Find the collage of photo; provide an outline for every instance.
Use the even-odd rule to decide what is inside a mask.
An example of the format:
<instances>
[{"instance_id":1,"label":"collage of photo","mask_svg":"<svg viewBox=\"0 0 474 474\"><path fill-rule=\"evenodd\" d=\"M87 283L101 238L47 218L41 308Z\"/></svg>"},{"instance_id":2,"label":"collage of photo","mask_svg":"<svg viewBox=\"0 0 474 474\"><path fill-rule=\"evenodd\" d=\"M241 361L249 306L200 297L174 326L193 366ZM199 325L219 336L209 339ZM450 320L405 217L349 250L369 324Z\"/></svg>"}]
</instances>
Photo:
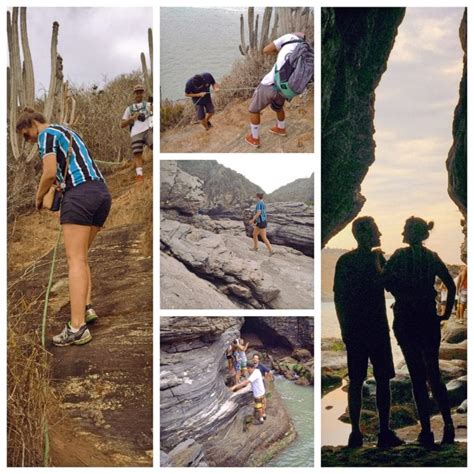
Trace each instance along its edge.
<instances>
[{"instance_id":1,"label":"collage of photo","mask_svg":"<svg viewBox=\"0 0 474 474\"><path fill-rule=\"evenodd\" d=\"M77 6L65 1L63 6L8 6L5 93L6 270L5 299L5 467L149 468L180 473L179 468L266 468L270 472L310 471L332 467L468 467L467 136L467 6L444 6L360 6L251 6L239 1L230 6L164 6L147 2L133 7L122 0L108 6Z\"/></svg>"}]
</instances>

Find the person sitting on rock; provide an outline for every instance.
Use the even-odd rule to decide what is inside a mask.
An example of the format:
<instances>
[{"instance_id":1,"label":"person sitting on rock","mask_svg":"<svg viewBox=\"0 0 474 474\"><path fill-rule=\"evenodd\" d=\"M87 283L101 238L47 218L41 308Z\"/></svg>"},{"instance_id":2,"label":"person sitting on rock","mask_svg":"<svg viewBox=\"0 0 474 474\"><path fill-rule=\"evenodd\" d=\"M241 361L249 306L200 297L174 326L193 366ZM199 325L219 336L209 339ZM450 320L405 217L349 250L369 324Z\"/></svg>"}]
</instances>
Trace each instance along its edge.
<instances>
[{"instance_id":1,"label":"person sitting on rock","mask_svg":"<svg viewBox=\"0 0 474 474\"><path fill-rule=\"evenodd\" d=\"M403 232L403 242L409 246L396 250L387 263L383 272L385 287L395 297L393 329L409 370L413 393L421 426L418 442L429 450L435 446L430 423L431 405L427 385L427 381L443 417L444 429L442 444L454 444L455 433L446 387L441 378L439 363L439 351L441 338L440 321L449 319L453 308L456 289L454 282L446 266L436 253L424 247L423 243L429 236L434 224L413 216L406 220ZM446 286L448 291L446 307L443 315L437 316L434 283L437 276Z\"/></svg>"},{"instance_id":2,"label":"person sitting on rock","mask_svg":"<svg viewBox=\"0 0 474 474\"><path fill-rule=\"evenodd\" d=\"M363 446L363 436L360 430L360 420L363 382L367 376L368 362L371 361L376 382L376 399L379 421L378 446L387 448L404 444L389 427L390 409L390 381L395 375L385 303L384 288L381 274L385 261L381 250L371 250L380 246L380 233L373 217L362 217L355 220L352 225L352 232L358 244L356 249L342 255L337 262L334 281L334 299L342 336L347 352L348 373L349 377L348 397L349 413L352 429L348 442L349 448L358 448Z\"/></svg>"},{"instance_id":3,"label":"person sitting on rock","mask_svg":"<svg viewBox=\"0 0 474 474\"><path fill-rule=\"evenodd\" d=\"M266 418L266 410L265 389L262 374L258 368L258 364L250 364L248 368L250 374L249 378L238 384L237 384L230 388L234 392L239 390L250 384L252 389L254 401L254 414L256 419L262 424Z\"/></svg>"},{"instance_id":4,"label":"person sitting on rock","mask_svg":"<svg viewBox=\"0 0 474 474\"><path fill-rule=\"evenodd\" d=\"M186 97L191 97L196 109L197 116L206 131L212 127L210 120L214 113L215 109L212 101L210 87L216 92L220 91L220 87L211 74L207 72L201 74L197 74L187 81L185 88L185 93Z\"/></svg>"},{"instance_id":5,"label":"person sitting on rock","mask_svg":"<svg viewBox=\"0 0 474 474\"><path fill-rule=\"evenodd\" d=\"M248 144L256 148L260 148L260 139L259 132L261 119L260 114L269 105L276 114L277 122L275 126L269 129L270 132L279 136L286 136L286 129L284 105L286 98L275 88L275 68L280 69L285 62L287 57L298 45L305 37L304 33L298 32L283 35L267 45L262 49L265 55L277 55L276 63L268 73L263 78L255 90L248 110L250 115L250 134L246 135L245 140Z\"/></svg>"},{"instance_id":6,"label":"person sitting on rock","mask_svg":"<svg viewBox=\"0 0 474 474\"><path fill-rule=\"evenodd\" d=\"M266 207L263 200L264 194L262 193L257 193L256 196L258 200L256 206L256 212L251 222L254 226L252 235L253 241L253 246L250 250L254 251L258 251L258 238L261 237L271 257L274 253L272 247L267 237L266 230L268 224L267 219Z\"/></svg>"}]
</instances>

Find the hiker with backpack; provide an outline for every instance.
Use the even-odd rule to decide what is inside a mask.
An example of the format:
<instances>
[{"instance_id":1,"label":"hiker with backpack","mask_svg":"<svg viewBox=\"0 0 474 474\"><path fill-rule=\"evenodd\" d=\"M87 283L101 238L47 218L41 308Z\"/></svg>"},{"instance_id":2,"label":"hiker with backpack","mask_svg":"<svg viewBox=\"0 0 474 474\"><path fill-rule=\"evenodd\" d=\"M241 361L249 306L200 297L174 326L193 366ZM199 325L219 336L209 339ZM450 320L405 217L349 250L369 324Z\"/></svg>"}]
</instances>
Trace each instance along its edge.
<instances>
[{"instance_id":1,"label":"hiker with backpack","mask_svg":"<svg viewBox=\"0 0 474 474\"><path fill-rule=\"evenodd\" d=\"M144 94L145 90L143 85L138 84L133 88L134 99L134 103L127 107L122 117L121 128L129 127L131 139L131 145L134 161L136 173L136 182L139 183L143 182L143 149L145 144L151 149L153 149L153 131L151 118L153 111L152 103L144 100Z\"/></svg>"},{"instance_id":2,"label":"hiker with backpack","mask_svg":"<svg viewBox=\"0 0 474 474\"><path fill-rule=\"evenodd\" d=\"M275 111L277 118L277 124L268 131L279 136L286 136L286 129L284 105L286 101L291 101L293 97L302 93L314 74L314 53L310 46L305 40L305 36L301 31L283 35L267 45L263 49L263 54L277 54L277 60L271 71L264 77L254 92L249 108L251 133L245 137L245 141L250 145L256 148L260 147L259 129L260 125L260 113L269 105Z\"/></svg>"}]
</instances>

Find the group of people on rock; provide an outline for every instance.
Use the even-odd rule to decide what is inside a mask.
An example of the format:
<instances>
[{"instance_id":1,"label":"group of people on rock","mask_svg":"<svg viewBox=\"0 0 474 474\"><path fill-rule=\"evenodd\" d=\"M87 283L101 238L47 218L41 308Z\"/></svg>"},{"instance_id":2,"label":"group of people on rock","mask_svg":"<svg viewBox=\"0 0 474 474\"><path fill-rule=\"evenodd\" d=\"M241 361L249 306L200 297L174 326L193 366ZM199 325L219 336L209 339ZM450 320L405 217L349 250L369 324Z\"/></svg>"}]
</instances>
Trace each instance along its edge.
<instances>
[{"instance_id":1,"label":"group of people on rock","mask_svg":"<svg viewBox=\"0 0 474 474\"><path fill-rule=\"evenodd\" d=\"M348 442L348 447L357 448L363 446L363 437L360 427L363 382L367 376L368 362L371 361L376 382L376 399L379 421L378 447L387 448L398 446L404 443L390 428L390 416L391 402L390 379L394 378L395 374L385 302L385 289L395 297L393 330L404 357L411 378L413 393L421 426L417 441L428 450L436 447L430 422L431 406L428 389L428 384L439 407L444 423L442 444L454 444L455 432L446 387L441 378L439 364L440 332L441 321L449 320L455 300L456 286L446 266L437 254L425 247L423 243L429 236L434 224L417 217L407 218L402 235L407 246L397 249L387 261L379 247L381 234L372 217L361 217L353 221L352 231L357 243L357 248L341 256L337 262L334 283L335 305L343 340L346 346L349 379L348 402L352 430ZM442 314L438 314L435 301L437 293L434 287L436 278L440 279L446 287L446 296Z\"/></svg>"},{"instance_id":2,"label":"group of people on rock","mask_svg":"<svg viewBox=\"0 0 474 474\"><path fill-rule=\"evenodd\" d=\"M272 376L271 371L261 363L259 354L254 353L250 364L247 358L246 353L249 343L244 343L243 338L237 338L227 347L226 354L228 372L234 376L234 384L231 388L231 391L235 392L250 384L253 395L254 403L254 415L259 423L263 423L266 418L266 392L264 380L269 381Z\"/></svg>"}]
</instances>

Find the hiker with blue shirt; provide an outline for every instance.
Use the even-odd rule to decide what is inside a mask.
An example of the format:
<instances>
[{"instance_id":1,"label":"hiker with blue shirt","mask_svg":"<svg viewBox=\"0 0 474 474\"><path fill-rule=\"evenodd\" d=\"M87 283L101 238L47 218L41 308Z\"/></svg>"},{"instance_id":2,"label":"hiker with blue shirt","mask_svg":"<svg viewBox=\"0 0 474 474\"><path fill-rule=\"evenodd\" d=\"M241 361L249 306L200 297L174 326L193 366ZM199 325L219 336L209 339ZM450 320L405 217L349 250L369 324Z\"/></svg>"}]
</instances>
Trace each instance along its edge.
<instances>
[{"instance_id":1,"label":"hiker with blue shirt","mask_svg":"<svg viewBox=\"0 0 474 474\"><path fill-rule=\"evenodd\" d=\"M266 208L265 204L263 200L264 194L262 193L257 193L256 196L258 199L256 206L256 212L251 222L254 226L252 237L253 239L253 247L249 250L258 251L258 238L261 237L271 257L274 253L274 252L266 234L267 220Z\"/></svg>"},{"instance_id":2,"label":"hiker with blue shirt","mask_svg":"<svg viewBox=\"0 0 474 474\"><path fill-rule=\"evenodd\" d=\"M250 114L250 134L246 135L245 140L248 144L256 148L260 147L260 139L259 134L261 113L268 105L276 113L277 121L276 125L269 129L270 133L280 136L286 136L286 127L284 105L286 100L290 101L295 96L303 92L314 74L314 55L312 49L305 41L304 33L296 32L283 35L267 45L263 49L263 53L268 55L277 54L277 59L270 72L266 74L255 90L248 110Z\"/></svg>"},{"instance_id":3,"label":"hiker with blue shirt","mask_svg":"<svg viewBox=\"0 0 474 474\"><path fill-rule=\"evenodd\" d=\"M191 97L196 109L197 116L206 131L210 129L212 126L210 119L213 115L215 111L211 96L211 86L214 92L218 92L220 88L219 84L215 80L213 76L210 73L206 72L201 74L197 74L187 81L185 88L185 93L186 97Z\"/></svg>"},{"instance_id":4,"label":"hiker with blue shirt","mask_svg":"<svg viewBox=\"0 0 474 474\"><path fill-rule=\"evenodd\" d=\"M30 108L25 108L17 120L16 131L21 134L24 140L38 145L43 168L42 174L36 193L35 206L37 210L43 209L43 200L55 183L64 185L62 203L60 207L60 217L68 266L69 286L71 316L64 329L61 333L53 337L53 344L57 346L80 345L88 343L92 338L87 324L97 319L97 315L91 305L91 275L88 259L88 251L98 231L102 228L109 213L111 205L111 198L103 177L84 141L78 133L67 126L58 124L49 124L44 116Z\"/></svg>"}]
</instances>

